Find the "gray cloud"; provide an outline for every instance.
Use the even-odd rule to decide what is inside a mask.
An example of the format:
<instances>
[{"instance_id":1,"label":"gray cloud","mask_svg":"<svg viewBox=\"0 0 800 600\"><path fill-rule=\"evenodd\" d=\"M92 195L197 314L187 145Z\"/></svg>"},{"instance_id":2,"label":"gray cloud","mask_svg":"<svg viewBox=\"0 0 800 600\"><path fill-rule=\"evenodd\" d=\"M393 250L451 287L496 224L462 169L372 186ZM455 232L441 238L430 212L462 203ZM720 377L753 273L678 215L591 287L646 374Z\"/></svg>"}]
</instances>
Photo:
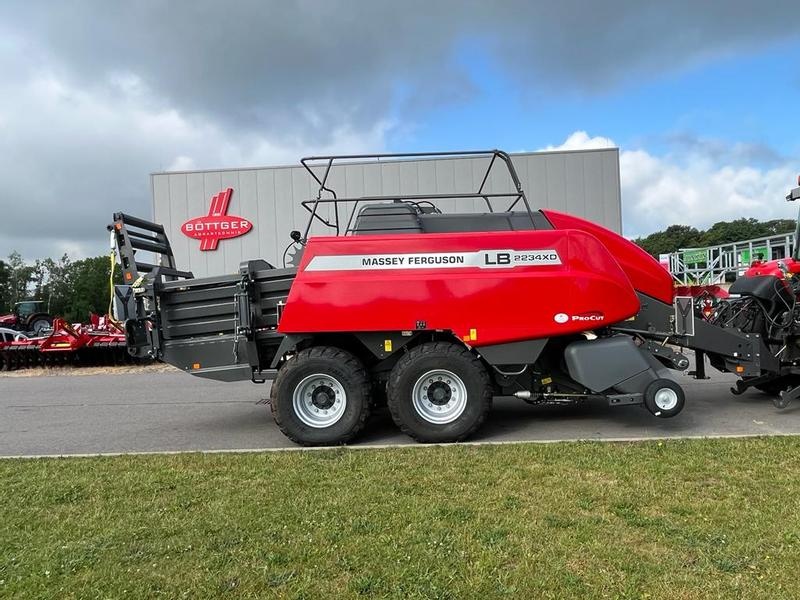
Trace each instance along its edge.
<instances>
[{"instance_id":1,"label":"gray cloud","mask_svg":"<svg viewBox=\"0 0 800 600\"><path fill-rule=\"evenodd\" d=\"M510 73L520 92L529 87L548 93L599 94L632 80L651 78L708 60L776 42L796 34L786 16L793 13L795 2L771 2L769 11L753 1L652 3L630 2L430 1L275 1L242 0L226 3L200 0L116 2L82 1L46 3L8 0L0 6L0 172L4 184L0 188L0 256L17 247L30 257L69 251L94 253L103 249L102 227L115 208L149 214L148 172L180 165L204 167L293 161L304 152L326 150L380 150L391 132L423 118L429 109L466 101L482 91L464 66L464 52L485 53L489 63Z\"/></svg>"},{"instance_id":2,"label":"gray cloud","mask_svg":"<svg viewBox=\"0 0 800 600\"><path fill-rule=\"evenodd\" d=\"M685 131L665 135L664 139L669 145L673 153L679 152L688 157L701 157L719 163L725 163L738 166L747 165L773 167L787 162L789 157L782 155L780 151L764 143L730 142L701 136Z\"/></svg>"},{"instance_id":3,"label":"gray cloud","mask_svg":"<svg viewBox=\"0 0 800 600\"><path fill-rule=\"evenodd\" d=\"M245 128L260 127L266 132L329 135L323 125L329 118L358 124L374 122L391 110L397 84L406 84L416 105L432 97L446 101L472 92L462 66L453 58L458 46L484 52L524 82L569 84L578 89L603 89L629 77L653 77L695 62L798 35L786 18L796 7L795 1L771 1L769 11L753 1L648 3L616 0L594 3L572 1L556 2L456 0L436 1L284 1L242 0L226 3L210 0L115 2L89 1L34 3L26 1L5 3L6 23L16 23L53 64L90 89L104 85L110 75L135 74L169 104Z\"/></svg>"}]
</instances>

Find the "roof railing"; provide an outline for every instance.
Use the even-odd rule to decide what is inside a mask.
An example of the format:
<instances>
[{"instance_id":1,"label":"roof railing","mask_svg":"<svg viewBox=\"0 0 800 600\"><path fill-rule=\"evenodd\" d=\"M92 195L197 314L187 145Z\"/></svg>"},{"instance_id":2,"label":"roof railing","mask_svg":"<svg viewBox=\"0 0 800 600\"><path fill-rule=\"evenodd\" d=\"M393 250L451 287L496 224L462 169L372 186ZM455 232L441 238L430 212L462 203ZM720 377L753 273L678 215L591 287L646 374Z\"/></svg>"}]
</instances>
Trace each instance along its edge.
<instances>
[{"instance_id":1,"label":"roof railing","mask_svg":"<svg viewBox=\"0 0 800 600\"><path fill-rule=\"evenodd\" d=\"M495 212L492 199L508 198L510 203L504 211L511 212L521 200L533 224L534 219L530 205L509 155L505 151L495 150L471 151L363 154L302 157L301 164L319 185L316 197L300 203L311 214L301 240L306 241L315 220L336 231L336 235L347 235L350 231L359 203L384 200L408 201L414 204L439 200L451 200L482 199L486 204L489 212ZM370 164L380 164L383 160L434 159L435 158L486 158L490 160L476 192L465 193L388 194L358 197L339 197L329 184L329 177L334 166L356 162ZM498 160L505 164L515 191L507 193L490 193L484 191L491 172ZM343 232L341 225L339 211L339 203L354 203ZM320 204L332 204L334 208L333 218L326 218L319 214ZM313 169L323 167L324 172L320 175ZM322 194L331 194L326 199Z\"/></svg>"}]
</instances>

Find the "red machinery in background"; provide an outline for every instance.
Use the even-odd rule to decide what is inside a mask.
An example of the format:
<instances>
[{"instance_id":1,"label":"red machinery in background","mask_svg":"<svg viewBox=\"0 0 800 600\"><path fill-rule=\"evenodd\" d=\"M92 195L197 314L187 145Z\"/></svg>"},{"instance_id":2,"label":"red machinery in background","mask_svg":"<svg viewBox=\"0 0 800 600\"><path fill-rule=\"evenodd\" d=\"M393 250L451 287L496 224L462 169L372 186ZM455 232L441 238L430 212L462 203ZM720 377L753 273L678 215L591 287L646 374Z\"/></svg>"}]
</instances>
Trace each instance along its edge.
<instances>
[{"instance_id":1,"label":"red machinery in background","mask_svg":"<svg viewBox=\"0 0 800 600\"><path fill-rule=\"evenodd\" d=\"M35 300L26 300L15 304L11 313L0 316L0 327L5 327L19 331L27 335L40 335L52 327L53 317L50 315L44 302Z\"/></svg>"},{"instance_id":2,"label":"red machinery in background","mask_svg":"<svg viewBox=\"0 0 800 600\"><path fill-rule=\"evenodd\" d=\"M52 331L42 336L4 342L0 341L0 370L8 371L37 366L79 365L112 365L130 363L139 360L127 354L125 336L122 327L107 316L100 316L92 314L89 324L70 324L60 318L54 319Z\"/></svg>"}]
</instances>

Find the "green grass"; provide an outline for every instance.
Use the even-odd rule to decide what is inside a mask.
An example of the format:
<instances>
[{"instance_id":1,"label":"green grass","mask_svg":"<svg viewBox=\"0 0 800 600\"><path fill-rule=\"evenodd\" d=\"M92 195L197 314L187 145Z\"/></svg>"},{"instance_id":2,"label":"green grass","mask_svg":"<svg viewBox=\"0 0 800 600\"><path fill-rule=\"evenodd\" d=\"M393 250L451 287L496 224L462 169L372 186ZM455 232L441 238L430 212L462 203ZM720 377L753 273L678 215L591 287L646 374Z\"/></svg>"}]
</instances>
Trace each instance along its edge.
<instances>
[{"instance_id":1,"label":"green grass","mask_svg":"<svg viewBox=\"0 0 800 600\"><path fill-rule=\"evenodd\" d=\"M253 454L182 455L0 461L0 598L213 598L222 597L348 598L369 597L420 598L602 598L791 598L800 593L800 438L738 440L446 447Z\"/></svg>"}]
</instances>

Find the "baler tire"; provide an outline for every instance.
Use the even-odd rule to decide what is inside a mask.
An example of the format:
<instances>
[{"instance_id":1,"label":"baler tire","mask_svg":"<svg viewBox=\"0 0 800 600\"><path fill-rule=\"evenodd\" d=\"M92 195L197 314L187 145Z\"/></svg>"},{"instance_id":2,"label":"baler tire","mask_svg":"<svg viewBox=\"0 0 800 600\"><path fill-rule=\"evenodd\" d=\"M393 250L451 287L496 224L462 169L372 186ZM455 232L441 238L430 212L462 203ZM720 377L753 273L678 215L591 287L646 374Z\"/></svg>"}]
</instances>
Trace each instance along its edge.
<instances>
[{"instance_id":1,"label":"baler tire","mask_svg":"<svg viewBox=\"0 0 800 600\"><path fill-rule=\"evenodd\" d=\"M492 406L493 389L488 373L480 360L466 348L449 342L430 342L413 348L399 360L390 373L387 389L388 406L393 420L403 433L422 443L445 443L462 441L476 432L485 421ZM451 419L437 423L425 417L415 405L414 395L417 387L429 373L435 373L434 379L447 378L446 373L454 375L457 381L453 381L453 386L445 386L449 405L452 392L462 386L465 393L464 408ZM436 408L432 408L430 418L435 417Z\"/></svg>"},{"instance_id":2,"label":"baler tire","mask_svg":"<svg viewBox=\"0 0 800 600\"><path fill-rule=\"evenodd\" d=\"M367 372L361 361L349 352L334 347L320 346L301 350L281 368L272 384L270 407L275 422L284 435L292 441L305 446L341 445L349 441L362 430L369 416L371 406L370 395L371 383ZM318 374L334 380L345 392L346 398L342 416L329 426L314 427L304 422L295 409L295 393L300 385L310 377Z\"/></svg>"},{"instance_id":3,"label":"baler tire","mask_svg":"<svg viewBox=\"0 0 800 600\"><path fill-rule=\"evenodd\" d=\"M681 386L676 382L670 379L661 378L653 381L646 388L644 394L644 403L646 408L655 416L661 418L670 418L675 416L681 412L685 404L685 394ZM664 400L659 400L658 394L666 392ZM659 401L663 403L660 406Z\"/></svg>"}]
</instances>

